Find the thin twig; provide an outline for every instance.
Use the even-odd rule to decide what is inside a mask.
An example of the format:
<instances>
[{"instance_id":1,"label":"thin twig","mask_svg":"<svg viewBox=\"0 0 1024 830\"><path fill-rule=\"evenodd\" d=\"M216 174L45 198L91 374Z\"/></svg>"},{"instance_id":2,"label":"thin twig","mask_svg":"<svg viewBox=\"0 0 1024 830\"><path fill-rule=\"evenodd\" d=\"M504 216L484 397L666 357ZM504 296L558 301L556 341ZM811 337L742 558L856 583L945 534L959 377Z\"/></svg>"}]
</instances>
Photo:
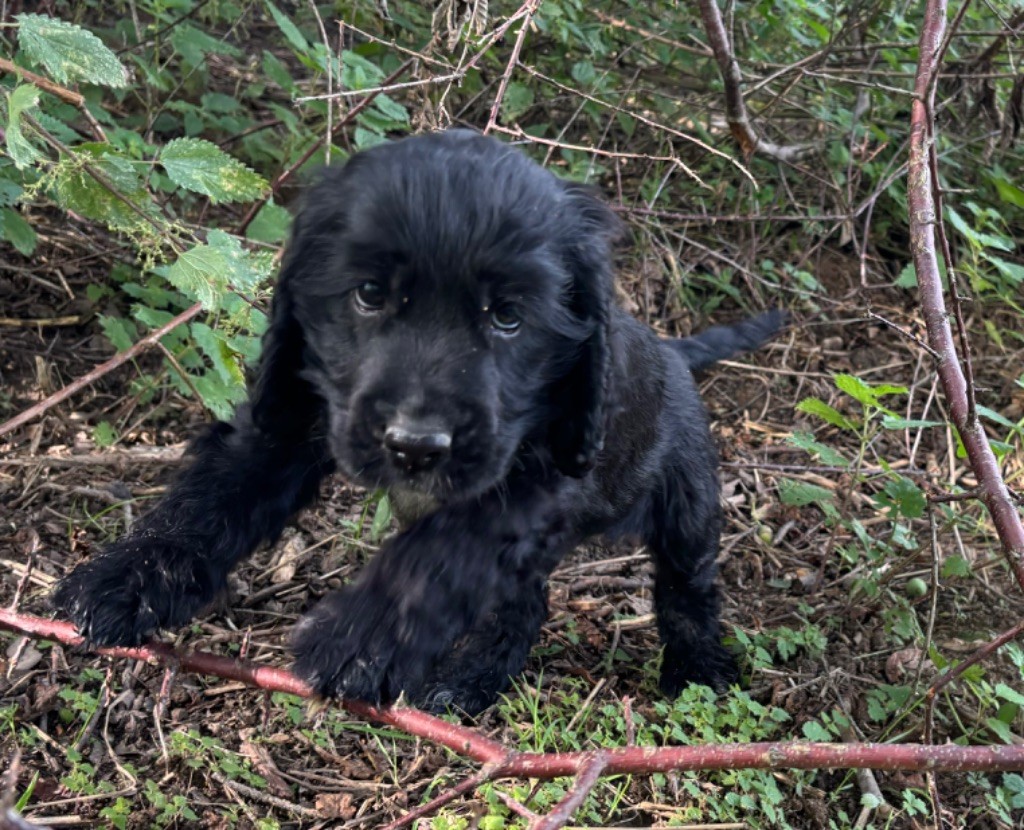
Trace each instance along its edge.
<instances>
[{"instance_id":1,"label":"thin twig","mask_svg":"<svg viewBox=\"0 0 1024 830\"><path fill-rule=\"evenodd\" d=\"M746 157L757 153L781 161L793 161L807 154L813 145L796 145L790 146L775 144L759 136L749 119L741 90L742 76L727 33L716 0L698 0L702 21L723 80L727 121L733 135Z\"/></svg>"},{"instance_id":2,"label":"thin twig","mask_svg":"<svg viewBox=\"0 0 1024 830\"><path fill-rule=\"evenodd\" d=\"M202 305L197 303L184 311L162 326L146 335L126 350L119 353L40 402L25 410L0 425L0 437L35 419L107 374L128 362L153 345L172 330L194 318L202 309Z\"/></svg>"}]
</instances>

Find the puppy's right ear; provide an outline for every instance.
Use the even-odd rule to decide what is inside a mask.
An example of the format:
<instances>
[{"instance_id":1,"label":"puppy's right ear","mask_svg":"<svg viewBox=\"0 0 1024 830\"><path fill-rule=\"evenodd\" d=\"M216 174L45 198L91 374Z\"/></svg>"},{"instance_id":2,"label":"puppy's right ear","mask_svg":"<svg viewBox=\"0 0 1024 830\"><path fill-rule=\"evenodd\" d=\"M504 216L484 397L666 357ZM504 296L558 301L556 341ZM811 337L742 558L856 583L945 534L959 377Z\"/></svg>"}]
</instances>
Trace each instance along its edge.
<instances>
[{"instance_id":1,"label":"puppy's right ear","mask_svg":"<svg viewBox=\"0 0 1024 830\"><path fill-rule=\"evenodd\" d=\"M282 267L272 297L268 328L263 336L261 354L256 374L250 386L250 405L253 422L262 431L272 434L291 432L304 427L302 414L312 402L315 396L307 381L299 375L302 367L304 343L301 329L294 314L293 285L302 257L303 242L300 217L295 220Z\"/></svg>"}]
</instances>

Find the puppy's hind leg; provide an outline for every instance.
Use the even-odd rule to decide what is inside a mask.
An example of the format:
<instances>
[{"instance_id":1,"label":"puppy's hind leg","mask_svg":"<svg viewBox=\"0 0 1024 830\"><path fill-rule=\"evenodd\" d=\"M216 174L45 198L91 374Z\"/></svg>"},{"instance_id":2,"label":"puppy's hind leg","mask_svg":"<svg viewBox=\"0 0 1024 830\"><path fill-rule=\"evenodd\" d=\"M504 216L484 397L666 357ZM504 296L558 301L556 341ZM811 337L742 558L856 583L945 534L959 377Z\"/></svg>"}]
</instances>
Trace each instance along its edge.
<instances>
[{"instance_id":1,"label":"puppy's hind leg","mask_svg":"<svg viewBox=\"0 0 1024 830\"><path fill-rule=\"evenodd\" d=\"M460 640L449 653L438 660L414 703L425 711L442 712L449 708L474 716L492 705L522 671L548 612L546 582L540 574L534 574L525 579L509 578L502 588L502 595L492 610L483 617L472 631Z\"/></svg>"},{"instance_id":2,"label":"puppy's hind leg","mask_svg":"<svg viewBox=\"0 0 1024 830\"><path fill-rule=\"evenodd\" d=\"M652 506L646 540L655 557L656 569L654 597L659 633L665 649L659 685L666 694L674 696L690 683L706 684L721 692L738 680L739 675L734 658L721 643L720 603L716 582L716 564L721 528L718 484L713 459L688 459L686 464L669 470Z\"/></svg>"}]
</instances>

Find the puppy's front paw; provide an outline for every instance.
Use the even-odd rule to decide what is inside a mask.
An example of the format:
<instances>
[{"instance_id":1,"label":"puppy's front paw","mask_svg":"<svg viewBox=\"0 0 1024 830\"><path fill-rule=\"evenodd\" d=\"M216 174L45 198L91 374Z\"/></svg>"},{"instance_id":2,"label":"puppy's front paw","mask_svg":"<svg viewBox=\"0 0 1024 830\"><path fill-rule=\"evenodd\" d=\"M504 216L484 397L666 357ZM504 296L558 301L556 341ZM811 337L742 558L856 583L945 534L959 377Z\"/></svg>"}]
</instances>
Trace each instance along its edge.
<instances>
[{"instance_id":1,"label":"puppy's front paw","mask_svg":"<svg viewBox=\"0 0 1024 830\"><path fill-rule=\"evenodd\" d=\"M80 634L92 643L105 646L133 646L145 642L157 629L178 627L190 621L223 587L223 577L217 577L186 543L154 537L136 536L120 540L89 561L81 565L59 582L52 599L55 608L74 622Z\"/></svg>"},{"instance_id":2,"label":"puppy's front paw","mask_svg":"<svg viewBox=\"0 0 1024 830\"><path fill-rule=\"evenodd\" d=\"M408 607L403 611L386 593L364 585L348 587L328 596L298 622L292 638L292 650L296 658L295 673L325 697L347 697L375 704L389 704L403 692L415 697L430 665L449 640L430 620L430 615L413 613Z\"/></svg>"},{"instance_id":3,"label":"puppy's front paw","mask_svg":"<svg viewBox=\"0 0 1024 830\"><path fill-rule=\"evenodd\" d=\"M730 686L740 681L740 674L734 657L720 642L706 644L698 650L684 653L666 646L663 659L659 686L667 696L676 697L687 685L694 684L708 685L719 693L727 691Z\"/></svg>"}]
</instances>

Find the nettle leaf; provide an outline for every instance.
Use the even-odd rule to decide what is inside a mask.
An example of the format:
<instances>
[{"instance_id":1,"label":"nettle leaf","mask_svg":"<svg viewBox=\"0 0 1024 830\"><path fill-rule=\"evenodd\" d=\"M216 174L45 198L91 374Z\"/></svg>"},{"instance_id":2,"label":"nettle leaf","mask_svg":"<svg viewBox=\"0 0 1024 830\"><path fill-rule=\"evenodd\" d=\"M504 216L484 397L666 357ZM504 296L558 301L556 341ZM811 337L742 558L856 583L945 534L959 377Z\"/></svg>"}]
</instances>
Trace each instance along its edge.
<instances>
[{"instance_id":1,"label":"nettle leaf","mask_svg":"<svg viewBox=\"0 0 1024 830\"><path fill-rule=\"evenodd\" d=\"M243 249L237 239L222 231L212 229L207 235L207 243L197 245L181 255L172 266L157 270L176 288L191 298L200 301L207 310L215 310L222 305L225 294L232 290L247 290L255 287L267 277L269 259L265 257L252 257Z\"/></svg>"},{"instance_id":2,"label":"nettle leaf","mask_svg":"<svg viewBox=\"0 0 1024 830\"><path fill-rule=\"evenodd\" d=\"M815 397L809 397L800 401L795 407L800 411L817 417L836 427L848 430L853 430L857 428L857 424L846 417L829 405Z\"/></svg>"},{"instance_id":3,"label":"nettle leaf","mask_svg":"<svg viewBox=\"0 0 1024 830\"><path fill-rule=\"evenodd\" d=\"M533 90L522 83L512 82L507 87L505 96L501 103L502 118L508 121L514 121L533 105L535 98Z\"/></svg>"},{"instance_id":4,"label":"nettle leaf","mask_svg":"<svg viewBox=\"0 0 1024 830\"><path fill-rule=\"evenodd\" d=\"M117 88L127 87L128 79L127 72L115 54L94 34L74 24L47 16L34 14L19 14L15 18L19 24L18 43L28 57L43 66L54 79L60 83L80 81Z\"/></svg>"},{"instance_id":5,"label":"nettle leaf","mask_svg":"<svg viewBox=\"0 0 1024 830\"><path fill-rule=\"evenodd\" d=\"M18 211L8 207L0 210L0 237L11 243L18 252L27 257L33 255L37 242L37 236L34 230L27 220Z\"/></svg>"},{"instance_id":6,"label":"nettle leaf","mask_svg":"<svg viewBox=\"0 0 1024 830\"><path fill-rule=\"evenodd\" d=\"M285 241L291 222L291 214L284 208L269 200L258 212L246 230L246 238L270 244L277 244Z\"/></svg>"},{"instance_id":7,"label":"nettle leaf","mask_svg":"<svg viewBox=\"0 0 1024 830\"><path fill-rule=\"evenodd\" d=\"M266 0L265 4L278 27L294 49L301 53L306 53L309 49L309 44L305 37L292 20L281 12L273 3Z\"/></svg>"},{"instance_id":8,"label":"nettle leaf","mask_svg":"<svg viewBox=\"0 0 1024 830\"><path fill-rule=\"evenodd\" d=\"M143 216L155 214L155 208L134 163L118 153L109 145L89 143L78 146L73 155L62 160L53 173L52 194L60 205L87 218L105 222L111 229L140 231L152 228ZM100 176L109 188L96 179L94 173Z\"/></svg>"},{"instance_id":9,"label":"nettle leaf","mask_svg":"<svg viewBox=\"0 0 1024 830\"><path fill-rule=\"evenodd\" d=\"M22 114L37 106L41 92L33 85L23 84L16 87L8 96L8 123L6 127L6 148L17 169L25 169L43 157L41 152L31 144L22 131Z\"/></svg>"},{"instance_id":10,"label":"nettle leaf","mask_svg":"<svg viewBox=\"0 0 1024 830\"><path fill-rule=\"evenodd\" d=\"M956 230L977 248L992 248L1004 251L1013 251L1013 243L1006 238L979 231L971 227L960 214L947 205L946 210L947 217Z\"/></svg>"},{"instance_id":11,"label":"nettle leaf","mask_svg":"<svg viewBox=\"0 0 1024 830\"><path fill-rule=\"evenodd\" d=\"M834 493L826 488L804 482L783 478L778 481L781 501L787 505L799 507L811 504L825 505L834 501Z\"/></svg>"},{"instance_id":12,"label":"nettle leaf","mask_svg":"<svg viewBox=\"0 0 1024 830\"><path fill-rule=\"evenodd\" d=\"M202 323L197 322L190 325L192 335L200 349L210 360L221 379L229 386L233 385L244 386L245 382L245 377L241 362L241 356L229 345L223 334Z\"/></svg>"},{"instance_id":13,"label":"nettle leaf","mask_svg":"<svg viewBox=\"0 0 1024 830\"><path fill-rule=\"evenodd\" d=\"M855 376L847 374L836 374L833 379L836 387L865 406L870 406L885 410L879 400L883 396L894 394L904 394L908 391L906 387L888 384L870 385Z\"/></svg>"},{"instance_id":14,"label":"nettle leaf","mask_svg":"<svg viewBox=\"0 0 1024 830\"><path fill-rule=\"evenodd\" d=\"M830 447L815 440L811 434L803 432L795 432L786 439L791 444L810 453L818 456L822 462L828 465L845 467L849 466L849 462L842 454Z\"/></svg>"},{"instance_id":15,"label":"nettle leaf","mask_svg":"<svg viewBox=\"0 0 1024 830\"><path fill-rule=\"evenodd\" d=\"M193 138L180 138L169 142L160 153L159 161L167 174L177 185L190 191L206 195L215 203L221 202L250 201L259 197L269 187L263 177L209 141Z\"/></svg>"}]
</instances>

